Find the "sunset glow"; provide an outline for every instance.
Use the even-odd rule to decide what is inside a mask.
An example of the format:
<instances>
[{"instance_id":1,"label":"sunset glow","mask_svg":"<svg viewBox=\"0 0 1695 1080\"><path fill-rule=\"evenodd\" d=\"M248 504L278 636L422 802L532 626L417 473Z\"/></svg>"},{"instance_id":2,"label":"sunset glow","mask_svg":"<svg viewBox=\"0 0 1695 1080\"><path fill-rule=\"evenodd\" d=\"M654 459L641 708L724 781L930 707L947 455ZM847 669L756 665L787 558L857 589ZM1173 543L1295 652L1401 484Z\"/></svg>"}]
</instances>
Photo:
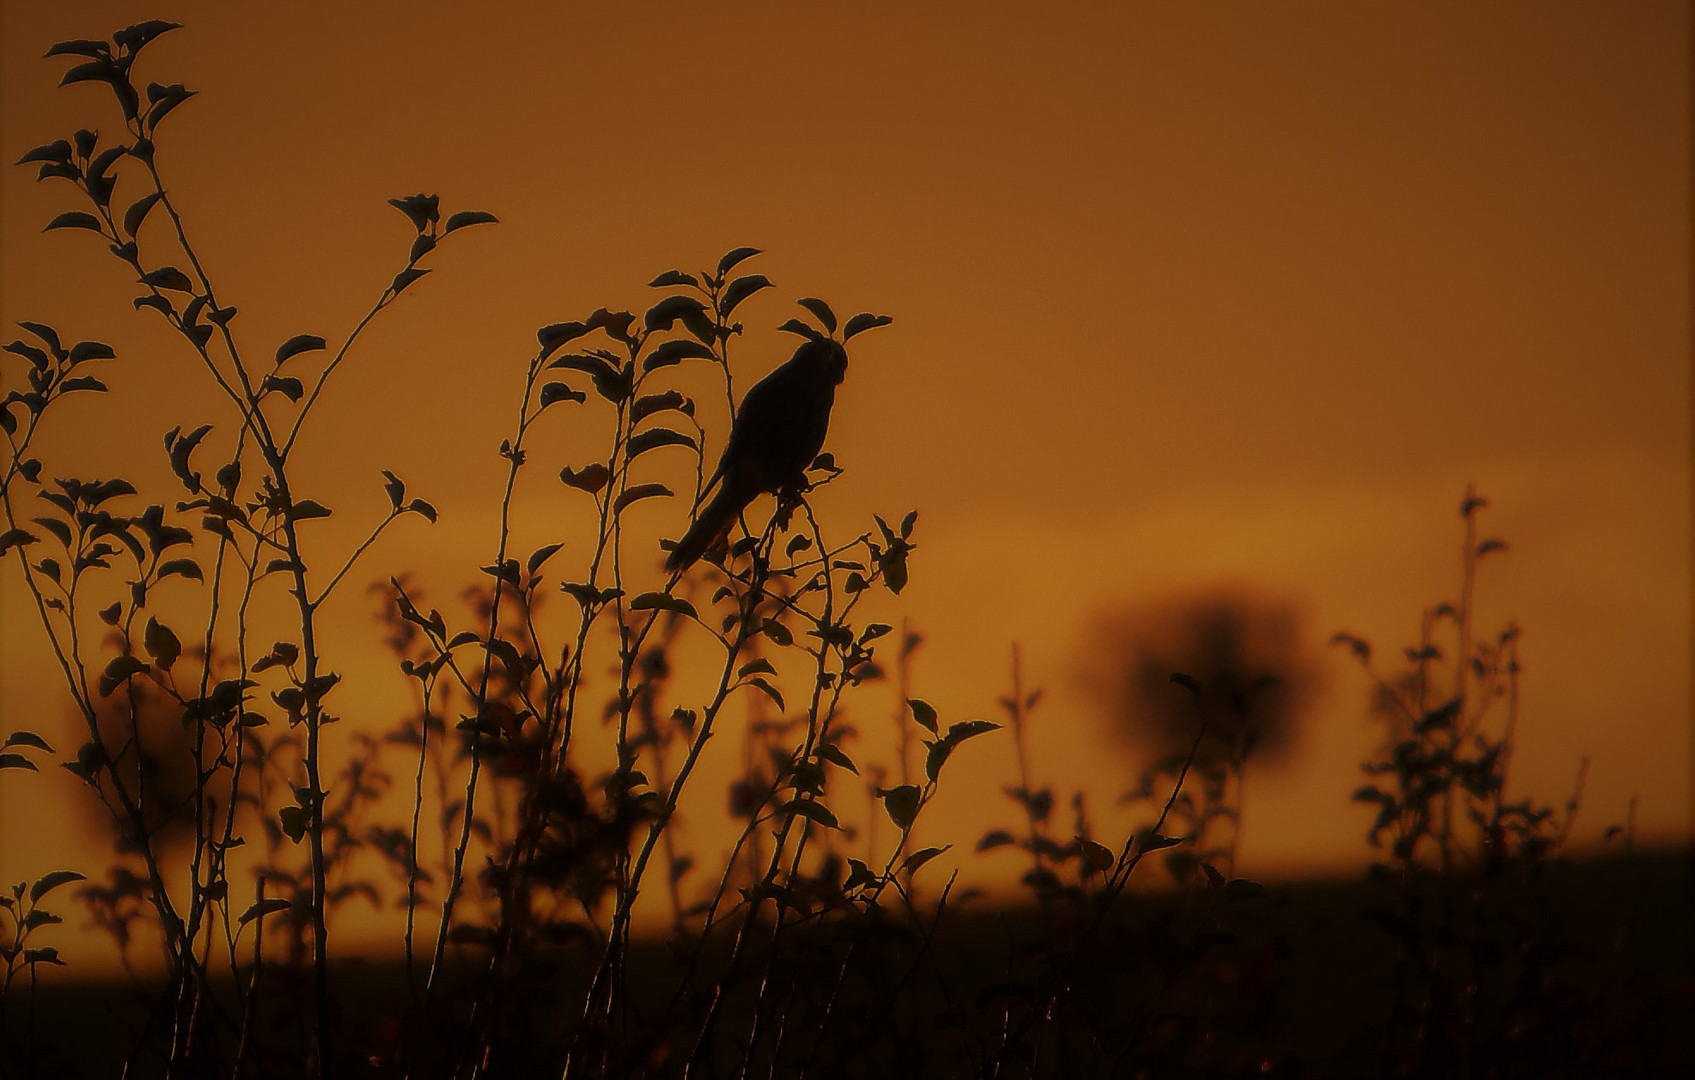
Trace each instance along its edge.
<instances>
[{"instance_id":1,"label":"sunset glow","mask_svg":"<svg viewBox=\"0 0 1695 1080\"><path fill-rule=\"evenodd\" d=\"M1156 683L1223 650L1284 680L1277 735L1245 772L1234 872L1270 880L1359 873L1373 857L1359 765L1384 744L1370 680L1337 633L1369 640L1378 672L1393 672L1432 608L1459 601L1466 491L1484 495L1477 535L1507 544L1478 563L1474 615L1480 640L1516 624L1522 690L1507 794L1563 807L1582 777L1572 851L1661 848L1695 841L1692 632L1690 9L1684 4L1078 5L1051 12L1024 5L712 5L455 5L29 3L0 4L1 322L38 321L114 346L105 395L82 394L34 449L48 476L125 477L154 498L185 499L160 438L210 421L223 454L240 420L164 321L131 307L134 279L88 232L43 229L73 192L8 163L100 115L123 131L103 86L55 87L65 61L40 57L50 44L157 17L180 22L139 64L199 93L173 114L157 163L210 274L241 309L232 329L254 357L303 332L343 341L405 260L415 229L386 202L419 190L500 219L451 236L336 370L289 463L300 491L337 511L311 527L328 575L386 513L385 468L439 513L387 530L323 611L323 649L342 676L325 750L337 762L417 709L376 619L390 575L402 575L458 626L495 546L510 434L539 327L654 303L655 274L708 269L741 244L772 283L736 310L735 395L792 355L799 339L775 332L804 296L893 320L851 340L824 447L844 471L808 501L835 544L917 510L908 587L868 598L864 615L893 627L876 659L884 674L843 697L861 774L831 799L856 852L889 838L867 765L893 785L906 696L931 703L943 722L1007 721L1016 646L1022 690L1043 692L1021 719L1024 761L1004 729L961 747L913 846L955 844L935 865L994 898L1016 897L1027 861L1009 850L972 853L980 836L1024 822L1009 785L1051 786L1062 840L1078 794L1097 836L1123 838L1150 814L1129 793L1158 756ZM0 772L0 881L67 866L103 879L112 843L97 802L58 762L86 740L13 552L0 561L0 733L32 729L56 748L38 772ZM560 541L559 568L584 562L595 524L590 499L557 476L607 454L589 379L566 371L590 402L536 427L512 501L515 557ZM752 722L785 714L760 693L732 697L677 813L678 834L703 865L721 866L742 826L730 813ZM622 565L632 593L666 587L659 544L687 527L695 465L671 448L643 476L680 493L630 510ZM724 383L698 360L674 372L706 434L705 472L724 449ZM666 711L709 699L718 673L707 639L681 633ZM613 767L612 730L594 713L571 750L584 777ZM373 943L393 937L390 916L348 909L339 931ZM160 608L191 622L205 595L186 581L161 588ZM118 957L92 932L77 938L79 972L115 970ZM676 592L704 611L721 575L699 564ZM809 668L778 666L789 713L810 693ZM410 807L411 765L394 759L396 820ZM617 684L610 661L583 674L597 702ZM551 582L537 610L551 619L578 610ZM254 619L288 615L280 585L256 601ZM902 676L895 658L903 628L921 637ZM655 886L642 926L670 925Z\"/></svg>"}]
</instances>

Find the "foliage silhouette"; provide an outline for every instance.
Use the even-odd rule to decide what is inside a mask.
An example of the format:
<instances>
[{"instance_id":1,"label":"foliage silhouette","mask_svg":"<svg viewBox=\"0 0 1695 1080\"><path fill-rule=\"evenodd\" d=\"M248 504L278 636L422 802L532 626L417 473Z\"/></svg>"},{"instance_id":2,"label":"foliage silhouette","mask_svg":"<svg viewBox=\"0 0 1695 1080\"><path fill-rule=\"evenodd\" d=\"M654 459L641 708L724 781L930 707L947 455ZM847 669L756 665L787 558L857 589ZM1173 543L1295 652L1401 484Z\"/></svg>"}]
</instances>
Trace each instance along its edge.
<instances>
[{"instance_id":1,"label":"foliage silhouette","mask_svg":"<svg viewBox=\"0 0 1695 1080\"><path fill-rule=\"evenodd\" d=\"M300 486L295 463L315 412L372 319L419 285L446 238L495 215L443 209L434 194L391 199L411 229L403 262L340 342L305 332L255 354L197 251L160 170L159 125L195 92L135 78L139 52L177 24L154 21L48 50L71 64L63 82L106 85L124 121L123 141L106 144L89 128L22 156L83 198L47 227L96 234L142 289L132 303L166 322L219 393L223 414L163 437L179 493L142 492L127 479L54 476L38 457L42 425L78 425L75 393L104 393L114 349L30 321L6 348L0 554L26 587L87 741L63 754L35 731L8 731L0 755L8 782L59 758L114 823L119 857L97 883L67 868L0 891L0 1065L18 1071L183 1076L1227 1075L1359 1071L1360 1056L1321 1058L1289 1031L1310 984L1291 981L1301 954L1275 895L1216 855L1206 822L1240 811L1240 776L1255 730L1241 683L1204 668L1149 667L1150 713L1181 717L1174 756L1150 771L1148 820L1109 844L1078 793L1063 828L1024 738L1039 702L1016 656L1006 710L1020 774L1007 791L1025 820L978 841L1028 856L1031 912L978 912L937 871L952 846L918 839L955 752L1002 725L945 718L911 683L918 634L871 618L874 596L903 592L916 546L916 511L847 529L816 514L811 494L843 473L822 440L848 340L891 319L868 311L843 320L816 296L776 329L806 338L789 367L736 397L747 304L774 286L740 246L707 270L662 272L644 311L605 308L542 327L523 373L489 559L447 614L430 604L441 586L367 562L391 526L439 515L396 474L371 465L366 505L333 508ZM1411 673L1379 680L1391 739L1358 798L1379 808L1373 836L1391 838L1379 911L1392 973L1359 999L1387 1021L1369 1062L1386 1074L1563 1066L1660 1064L1631 1023L1543 958L1570 943L1560 927L1513 919L1570 832L1571 818L1504 794L1517 713L1516 636L1473 642L1470 599L1476 560L1500 548L1470 532L1480 502L1469 496L1462 602L1430 617ZM75 893L128 965L139 950L124 1040L87 1037L97 1013L65 983L77 1041L37 1038L36 1003L52 999L62 899ZM342 718L343 682L364 676L325 653L323 631L371 576L379 626L413 697L390 732ZM590 529L523 551L515 535L518 483L549 425L593 431L602 449L549 468L593 510ZM678 843L680 808L714 798L697 777L707 743L732 728L744 708L742 769L725 792L740 833L721 867ZM850 716L892 653L898 674L899 761L876 763L859 748ZM397 964L358 963L336 919L361 905L395 909ZM712 431L675 377L685 364L721 377L729 435L717 475L703 468ZM1183 888L1151 902L1128 889L1145 857L1188 859ZM1460 636L1453 702L1434 701L1432 627L1447 618ZM665 572L649 509L701 508ZM341 512L368 515L368 533L339 549L311 523ZM1572 1021L1574 1001L1611 1025L1598 1037ZM1509 701L1505 731L1486 734L1482 708ZM639 914L662 913L663 938L636 933ZM794 410L782 371L809 373Z\"/></svg>"}]
</instances>

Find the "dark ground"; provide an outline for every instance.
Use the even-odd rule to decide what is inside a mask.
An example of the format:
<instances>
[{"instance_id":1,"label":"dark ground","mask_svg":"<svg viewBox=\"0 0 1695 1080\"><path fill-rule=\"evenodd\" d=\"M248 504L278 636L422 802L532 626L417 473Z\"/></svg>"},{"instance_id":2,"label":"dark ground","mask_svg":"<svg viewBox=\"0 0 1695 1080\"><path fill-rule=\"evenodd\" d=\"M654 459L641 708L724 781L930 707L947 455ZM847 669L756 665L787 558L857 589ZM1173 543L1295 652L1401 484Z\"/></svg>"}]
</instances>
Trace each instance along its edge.
<instances>
[{"instance_id":1,"label":"dark ground","mask_svg":"<svg viewBox=\"0 0 1695 1080\"><path fill-rule=\"evenodd\" d=\"M997 910L976 901L944 915L928 957L895 911L887 926L864 927L825 1038L794 1037L767 1067L772 1074L876 1077L970 1075L984 1069L1006 1031L1057 990L1002 1069L1009 1076L1688 1076L1695 1065L1695 853L1684 851L1586 862L1551 862L1511 884L1466 878L1420 896L1430 905L1404 920L1411 893L1370 880L1285 883L1227 900L1222 889L1176 898L1129 898L1084 949L1069 948L1078 927L1064 906ZM15 983L3 1018L8 1039L0 1076L118 1077L145 1021L144 995L128 984L77 982L72 968L46 971L33 1004L25 981ZM396 962L371 960L340 963L334 973L349 1064L338 1075L396 1076L393 1045L430 1046L414 1065L421 1076L440 1072L463 1020L450 1012L420 1024ZM564 952L516 977L503 1042L509 1053L495 1075L557 1075L592 957ZM775 1007L766 1030L812 1031L848 948L842 934L822 929L796 934L798 947L779 953L764 984ZM269 1001L246 1075L284 1077L300 1074L302 995L282 972L263 985ZM614 1073L676 1074L714 980L702 977L676 1024L631 1029L644 1054L615 1063ZM677 950L656 941L637 952L635 1012L652 1015L677 983ZM724 1030L750 1029L752 991L726 1004ZM163 1075L159 1061L142 1054L127 1075ZM1403 962L1402 941L1434 965Z\"/></svg>"}]
</instances>

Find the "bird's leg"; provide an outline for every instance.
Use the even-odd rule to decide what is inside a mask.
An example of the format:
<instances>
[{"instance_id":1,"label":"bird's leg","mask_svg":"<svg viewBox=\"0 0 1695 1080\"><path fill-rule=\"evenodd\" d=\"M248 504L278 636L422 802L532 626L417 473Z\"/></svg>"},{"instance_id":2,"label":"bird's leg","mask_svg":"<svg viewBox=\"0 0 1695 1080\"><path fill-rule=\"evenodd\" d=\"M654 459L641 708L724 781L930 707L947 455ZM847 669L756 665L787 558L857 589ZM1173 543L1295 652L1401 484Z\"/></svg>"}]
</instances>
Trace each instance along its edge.
<instances>
[{"instance_id":1,"label":"bird's leg","mask_svg":"<svg viewBox=\"0 0 1695 1080\"><path fill-rule=\"evenodd\" d=\"M793 513L804 500L804 492L810 489L810 485L803 487L785 487L778 492L775 520L778 529L786 531L789 527Z\"/></svg>"}]
</instances>

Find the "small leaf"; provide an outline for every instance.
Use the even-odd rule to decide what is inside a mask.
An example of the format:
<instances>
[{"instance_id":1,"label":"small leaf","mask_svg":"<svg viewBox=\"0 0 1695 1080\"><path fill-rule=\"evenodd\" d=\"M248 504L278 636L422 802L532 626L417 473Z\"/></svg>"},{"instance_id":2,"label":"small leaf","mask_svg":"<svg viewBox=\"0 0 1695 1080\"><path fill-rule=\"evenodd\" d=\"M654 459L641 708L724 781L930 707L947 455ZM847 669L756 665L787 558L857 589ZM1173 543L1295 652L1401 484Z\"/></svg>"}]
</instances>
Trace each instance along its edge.
<instances>
[{"instance_id":1,"label":"small leaf","mask_svg":"<svg viewBox=\"0 0 1695 1080\"><path fill-rule=\"evenodd\" d=\"M120 46L128 49L132 57L143 47L159 36L174 29L181 28L181 24L160 20L149 20L130 26L113 34L113 40Z\"/></svg>"},{"instance_id":2,"label":"small leaf","mask_svg":"<svg viewBox=\"0 0 1695 1080\"><path fill-rule=\"evenodd\" d=\"M127 146L117 145L107 149L90 162L87 172L87 176L90 181L98 180L107 181L106 175L114 163L124 156L128 150Z\"/></svg>"},{"instance_id":3,"label":"small leaf","mask_svg":"<svg viewBox=\"0 0 1695 1080\"><path fill-rule=\"evenodd\" d=\"M165 266L142 275L140 279L141 283L160 289L189 293L193 291L193 285L190 279L180 270L172 266Z\"/></svg>"},{"instance_id":4,"label":"small leaf","mask_svg":"<svg viewBox=\"0 0 1695 1080\"><path fill-rule=\"evenodd\" d=\"M44 370L48 367L50 362L47 353L36 347L25 343L20 340L15 340L3 347L4 351L11 352L30 361L33 367L39 370Z\"/></svg>"},{"instance_id":5,"label":"small leaf","mask_svg":"<svg viewBox=\"0 0 1695 1080\"><path fill-rule=\"evenodd\" d=\"M544 385L540 394L540 405L544 408L558 401L564 400L579 403L586 402L586 394L572 389L566 384L558 382L551 382Z\"/></svg>"},{"instance_id":6,"label":"small leaf","mask_svg":"<svg viewBox=\"0 0 1695 1080\"><path fill-rule=\"evenodd\" d=\"M842 338L844 342L867 330L888 325L893 321L891 317L884 315L875 315L868 313L860 313L849 319L844 328Z\"/></svg>"},{"instance_id":7,"label":"small leaf","mask_svg":"<svg viewBox=\"0 0 1695 1080\"><path fill-rule=\"evenodd\" d=\"M630 486L623 493L619 495L614 504L614 512L620 512L629 505L639 500L652 497L664 496L669 497L674 493L663 484L655 483L648 483Z\"/></svg>"},{"instance_id":8,"label":"small leaf","mask_svg":"<svg viewBox=\"0 0 1695 1080\"><path fill-rule=\"evenodd\" d=\"M400 210L420 233L425 232L429 226L439 220L439 199L436 195L417 194L411 196L389 199L389 204Z\"/></svg>"},{"instance_id":9,"label":"small leaf","mask_svg":"<svg viewBox=\"0 0 1695 1080\"><path fill-rule=\"evenodd\" d=\"M148 653L162 670L169 670L180 656L182 648L180 641L171 629L150 616L144 634L144 646Z\"/></svg>"},{"instance_id":10,"label":"small leaf","mask_svg":"<svg viewBox=\"0 0 1695 1080\"><path fill-rule=\"evenodd\" d=\"M166 577L176 575L198 581L203 581L203 574L197 563L187 558L168 561L160 565L158 575L161 580Z\"/></svg>"},{"instance_id":11,"label":"small leaf","mask_svg":"<svg viewBox=\"0 0 1695 1080\"><path fill-rule=\"evenodd\" d=\"M562 548L563 543L551 543L543 546L535 550L529 557L526 564L526 572L532 575L555 553Z\"/></svg>"},{"instance_id":12,"label":"small leaf","mask_svg":"<svg viewBox=\"0 0 1695 1080\"><path fill-rule=\"evenodd\" d=\"M90 360L113 359L117 356L111 346L97 341L83 341L77 343L70 348L68 358L70 363L74 365Z\"/></svg>"},{"instance_id":13,"label":"small leaf","mask_svg":"<svg viewBox=\"0 0 1695 1080\"><path fill-rule=\"evenodd\" d=\"M823 744L818 747L817 754L820 759L828 761L837 766L858 775L859 771L850 757L835 744Z\"/></svg>"},{"instance_id":14,"label":"small leaf","mask_svg":"<svg viewBox=\"0 0 1695 1080\"><path fill-rule=\"evenodd\" d=\"M780 692L768 681L762 678L750 678L743 684L758 688L774 702L780 711L785 709L784 700Z\"/></svg>"},{"instance_id":15,"label":"small leaf","mask_svg":"<svg viewBox=\"0 0 1695 1080\"><path fill-rule=\"evenodd\" d=\"M275 358L275 365L280 366L293 357L304 352L326 349L325 338L311 334L299 334L289 339L278 348Z\"/></svg>"},{"instance_id":16,"label":"small leaf","mask_svg":"<svg viewBox=\"0 0 1695 1080\"><path fill-rule=\"evenodd\" d=\"M724 255L720 260L717 266L717 275L721 278L742 261L762 253L761 249L744 246L733 249Z\"/></svg>"},{"instance_id":17,"label":"small leaf","mask_svg":"<svg viewBox=\"0 0 1695 1080\"><path fill-rule=\"evenodd\" d=\"M942 847L930 847L914 852L905 859L901 869L910 874L929 861L950 849L953 845L949 844Z\"/></svg>"},{"instance_id":18,"label":"small leaf","mask_svg":"<svg viewBox=\"0 0 1695 1080\"><path fill-rule=\"evenodd\" d=\"M715 360L717 355L707 345L691 338L676 338L662 342L650 351L643 363L644 373L680 363L683 359L700 359Z\"/></svg>"},{"instance_id":19,"label":"small leaf","mask_svg":"<svg viewBox=\"0 0 1695 1080\"><path fill-rule=\"evenodd\" d=\"M270 898L251 905L238 919L238 924L242 925L265 916L287 910L292 906L291 900L282 898ZM289 807L282 811L286 816L289 810L301 810L297 807ZM299 835L290 834L298 843ZM285 832L289 828L285 819ZM302 826L301 835L305 831Z\"/></svg>"},{"instance_id":20,"label":"small leaf","mask_svg":"<svg viewBox=\"0 0 1695 1080\"><path fill-rule=\"evenodd\" d=\"M90 213L79 211L67 211L55 217L42 231L48 231L65 228L73 228L90 230L104 235L103 225L100 220Z\"/></svg>"},{"instance_id":21,"label":"small leaf","mask_svg":"<svg viewBox=\"0 0 1695 1080\"><path fill-rule=\"evenodd\" d=\"M692 449L696 446L692 436L667 428L651 428L631 437L628 442L628 457L633 458L647 451L665 446L686 446Z\"/></svg>"},{"instance_id":22,"label":"small leaf","mask_svg":"<svg viewBox=\"0 0 1695 1080\"><path fill-rule=\"evenodd\" d=\"M542 350L541 356L545 357L570 341L589 332L591 328L582 322L571 321L548 325L538 330L537 337Z\"/></svg>"},{"instance_id":23,"label":"small leaf","mask_svg":"<svg viewBox=\"0 0 1695 1080\"><path fill-rule=\"evenodd\" d=\"M151 82L147 89L147 94L151 103L146 115L147 129L151 132L164 117L198 92L187 89L182 83L165 86Z\"/></svg>"},{"instance_id":24,"label":"small leaf","mask_svg":"<svg viewBox=\"0 0 1695 1080\"><path fill-rule=\"evenodd\" d=\"M566 582L560 584L560 590L573 597L585 609L610 602L624 594L623 590L615 588L601 590L587 584Z\"/></svg>"},{"instance_id":25,"label":"small leaf","mask_svg":"<svg viewBox=\"0 0 1695 1080\"><path fill-rule=\"evenodd\" d=\"M916 817L920 803L920 789L914 785L907 784L899 786L886 792L883 797L886 810L892 822L904 832L909 829Z\"/></svg>"},{"instance_id":26,"label":"small leaf","mask_svg":"<svg viewBox=\"0 0 1695 1080\"><path fill-rule=\"evenodd\" d=\"M267 375L261 383L260 394L274 392L279 393L288 398L291 402L298 403L304 395L304 386L300 379L287 376Z\"/></svg>"},{"instance_id":27,"label":"small leaf","mask_svg":"<svg viewBox=\"0 0 1695 1080\"><path fill-rule=\"evenodd\" d=\"M650 288L666 288L676 286L698 286L698 281L694 276L676 269L672 269L659 275L648 284Z\"/></svg>"},{"instance_id":28,"label":"small leaf","mask_svg":"<svg viewBox=\"0 0 1695 1080\"><path fill-rule=\"evenodd\" d=\"M763 275L755 274L740 277L729 283L720 296L719 306L723 316L728 317L742 302L755 293L771 286L771 282Z\"/></svg>"},{"instance_id":29,"label":"small leaf","mask_svg":"<svg viewBox=\"0 0 1695 1080\"><path fill-rule=\"evenodd\" d=\"M873 874L865 863L859 859L849 858L848 863L851 871L842 886L844 891L850 891L862 887L875 885L880 879L877 875Z\"/></svg>"},{"instance_id":30,"label":"small leaf","mask_svg":"<svg viewBox=\"0 0 1695 1080\"><path fill-rule=\"evenodd\" d=\"M399 511L404 500L405 490L405 483L389 470L382 470L382 474L385 478L385 491L390 500L392 510Z\"/></svg>"},{"instance_id":31,"label":"small leaf","mask_svg":"<svg viewBox=\"0 0 1695 1080\"><path fill-rule=\"evenodd\" d=\"M833 312L827 303L820 299L812 297L798 299L797 304L805 308L816 317L829 333L833 334L837 327L837 321Z\"/></svg>"},{"instance_id":32,"label":"small leaf","mask_svg":"<svg viewBox=\"0 0 1695 1080\"><path fill-rule=\"evenodd\" d=\"M823 804L811 798L795 798L781 808L782 812L797 814L830 829L839 829L840 825L836 815Z\"/></svg>"},{"instance_id":33,"label":"small leaf","mask_svg":"<svg viewBox=\"0 0 1695 1080\"><path fill-rule=\"evenodd\" d=\"M134 655L122 654L110 661L103 672L100 682L99 689L102 696L110 696L117 687L134 675L147 670L148 665Z\"/></svg>"},{"instance_id":34,"label":"small leaf","mask_svg":"<svg viewBox=\"0 0 1695 1080\"><path fill-rule=\"evenodd\" d=\"M690 618L699 619L696 610L688 600L668 594L656 592L648 592L639 595L630 602L629 607L635 611L652 610L662 610L671 611Z\"/></svg>"},{"instance_id":35,"label":"small leaf","mask_svg":"<svg viewBox=\"0 0 1695 1080\"><path fill-rule=\"evenodd\" d=\"M768 658L759 657L743 665L737 670L736 678L741 679L753 674L776 674L776 670Z\"/></svg>"},{"instance_id":36,"label":"small leaf","mask_svg":"<svg viewBox=\"0 0 1695 1080\"><path fill-rule=\"evenodd\" d=\"M1079 838L1079 844L1084 863L1091 871L1102 873L1109 871L1117 864L1117 857L1112 850L1097 842Z\"/></svg>"},{"instance_id":37,"label":"small leaf","mask_svg":"<svg viewBox=\"0 0 1695 1080\"><path fill-rule=\"evenodd\" d=\"M38 517L31 520L54 534L61 544L68 549L72 541L72 535L70 527L65 523L55 518L45 517Z\"/></svg>"},{"instance_id":38,"label":"small leaf","mask_svg":"<svg viewBox=\"0 0 1695 1080\"><path fill-rule=\"evenodd\" d=\"M16 768L32 771L39 771L34 763L28 758L21 754L0 752L0 770Z\"/></svg>"},{"instance_id":39,"label":"small leaf","mask_svg":"<svg viewBox=\"0 0 1695 1080\"><path fill-rule=\"evenodd\" d=\"M816 328L798 319L791 318L780 325L777 329L782 332L793 333L813 341L822 341L827 340L826 336L819 333Z\"/></svg>"},{"instance_id":40,"label":"small leaf","mask_svg":"<svg viewBox=\"0 0 1695 1080\"><path fill-rule=\"evenodd\" d=\"M279 822L284 833L296 844L300 843L310 823L310 813L304 806L286 806L279 811Z\"/></svg>"},{"instance_id":41,"label":"small leaf","mask_svg":"<svg viewBox=\"0 0 1695 1080\"><path fill-rule=\"evenodd\" d=\"M912 712L914 720L921 726L933 733L937 733L937 714L934 708L922 699L908 699L908 704Z\"/></svg>"},{"instance_id":42,"label":"small leaf","mask_svg":"<svg viewBox=\"0 0 1695 1080\"><path fill-rule=\"evenodd\" d=\"M410 285L422 277L431 272L428 268L409 267L397 274L390 285L390 289L393 294L398 295Z\"/></svg>"},{"instance_id":43,"label":"small leaf","mask_svg":"<svg viewBox=\"0 0 1695 1080\"><path fill-rule=\"evenodd\" d=\"M501 563L485 565L479 568L482 572L502 581L515 585L519 584L518 565L516 559L508 559Z\"/></svg>"},{"instance_id":44,"label":"small leaf","mask_svg":"<svg viewBox=\"0 0 1695 1080\"><path fill-rule=\"evenodd\" d=\"M28 746L51 753L53 749L43 738L30 731L18 730L13 732L0 744L0 748L15 746Z\"/></svg>"},{"instance_id":45,"label":"small leaf","mask_svg":"<svg viewBox=\"0 0 1695 1080\"><path fill-rule=\"evenodd\" d=\"M418 514L433 524L437 521L438 516L436 510L432 504L420 498L415 498L407 504L406 511Z\"/></svg>"},{"instance_id":46,"label":"small leaf","mask_svg":"<svg viewBox=\"0 0 1695 1080\"><path fill-rule=\"evenodd\" d=\"M477 224L498 223L498 218L491 213L480 211L462 211L452 214L447 220L443 229L443 236L462 228Z\"/></svg>"},{"instance_id":47,"label":"small leaf","mask_svg":"<svg viewBox=\"0 0 1695 1080\"><path fill-rule=\"evenodd\" d=\"M675 390L669 390L662 393L646 395L638 399L630 407L630 420L633 425L658 412L672 410L684 411L689 409L689 402L682 394Z\"/></svg>"},{"instance_id":48,"label":"small leaf","mask_svg":"<svg viewBox=\"0 0 1695 1080\"><path fill-rule=\"evenodd\" d=\"M27 153L16 162L20 165L37 162L50 162L69 163L71 155L71 147L68 141L61 139L49 144L38 146ZM54 55L50 51L49 56Z\"/></svg>"},{"instance_id":49,"label":"small leaf","mask_svg":"<svg viewBox=\"0 0 1695 1080\"><path fill-rule=\"evenodd\" d=\"M614 312L601 308L592 313L587 322L588 329L603 329L611 336L620 342L629 342L633 340L630 335L630 327L636 318L632 313L624 311Z\"/></svg>"},{"instance_id":50,"label":"small leaf","mask_svg":"<svg viewBox=\"0 0 1695 1080\"><path fill-rule=\"evenodd\" d=\"M126 212L123 221L124 230L127 235L134 236L138 231L147 215L162 198L162 194L155 190L132 204Z\"/></svg>"},{"instance_id":51,"label":"small leaf","mask_svg":"<svg viewBox=\"0 0 1695 1080\"><path fill-rule=\"evenodd\" d=\"M605 465L592 463L577 470L567 467L561 470L560 479L567 485L593 494L599 492L606 484L611 476Z\"/></svg>"},{"instance_id":52,"label":"small leaf","mask_svg":"<svg viewBox=\"0 0 1695 1080\"><path fill-rule=\"evenodd\" d=\"M72 882L86 880L84 875L75 871L62 870L50 872L36 880L30 889L29 893L32 903L38 902L50 891L61 886Z\"/></svg>"},{"instance_id":53,"label":"small leaf","mask_svg":"<svg viewBox=\"0 0 1695 1080\"><path fill-rule=\"evenodd\" d=\"M333 513L330 509L312 499L303 499L294 503L287 513L290 521L300 521L328 517Z\"/></svg>"},{"instance_id":54,"label":"small leaf","mask_svg":"<svg viewBox=\"0 0 1695 1080\"><path fill-rule=\"evenodd\" d=\"M713 324L706 314L704 303L698 299L684 295L673 295L663 299L648 310L644 317L644 325L650 331L669 331L680 319L694 336L705 343L713 338Z\"/></svg>"},{"instance_id":55,"label":"small leaf","mask_svg":"<svg viewBox=\"0 0 1695 1080\"><path fill-rule=\"evenodd\" d=\"M1001 724L979 719L952 724L943 738L950 744L956 746L970 738L992 731L1000 729Z\"/></svg>"}]
</instances>

